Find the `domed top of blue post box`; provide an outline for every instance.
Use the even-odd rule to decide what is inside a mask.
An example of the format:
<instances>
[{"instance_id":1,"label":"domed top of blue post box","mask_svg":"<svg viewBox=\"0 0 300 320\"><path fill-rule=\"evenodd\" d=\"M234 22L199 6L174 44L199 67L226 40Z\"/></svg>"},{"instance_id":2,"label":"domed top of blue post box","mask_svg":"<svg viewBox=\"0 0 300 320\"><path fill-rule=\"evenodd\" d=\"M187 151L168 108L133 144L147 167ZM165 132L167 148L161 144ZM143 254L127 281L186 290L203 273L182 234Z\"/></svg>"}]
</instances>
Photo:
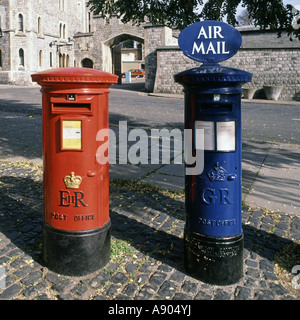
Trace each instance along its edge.
<instances>
[{"instance_id":1,"label":"domed top of blue post box","mask_svg":"<svg viewBox=\"0 0 300 320\"><path fill-rule=\"evenodd\" d=\"M212 84L218 85L227 83L225 84L232 86L239 85L243 83L250 82L252 79L252 74L248 72L238 69L226 67L222 66L218 64L203 64L202 66L197 68L193 68L177 74L174 77L175 81L184 84L190 85L197 84L201 84L201 86L212 86Z\"/></svg>"}]
</instances>

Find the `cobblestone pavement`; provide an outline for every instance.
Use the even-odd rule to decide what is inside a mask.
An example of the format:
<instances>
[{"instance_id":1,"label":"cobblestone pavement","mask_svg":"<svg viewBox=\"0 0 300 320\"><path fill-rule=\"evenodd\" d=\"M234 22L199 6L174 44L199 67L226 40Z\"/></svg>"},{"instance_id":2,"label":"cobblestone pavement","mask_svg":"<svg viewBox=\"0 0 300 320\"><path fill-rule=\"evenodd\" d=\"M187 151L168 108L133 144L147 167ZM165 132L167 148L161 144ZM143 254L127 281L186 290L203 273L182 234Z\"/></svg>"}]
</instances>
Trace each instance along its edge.
<instances>
[{"instance_id":1,"label":"cobblestone pavement","mask_svg":"<svg viewBox=\"0 0 300 320\"><path fill-rule=\"evenodd\" d=\"M185 213L184 196L182 192L171 192L134 182L111 181L110 194L110 205L112 225L112 248L111 261L103 269L83 277L72 277L56 274L46 268L41 260L42 224L42 171L39 166L3 160L0 163L0 299L5 300L15 299L28 300L104 300L233 300L298 300L300 293L291 282L297 277L290 272L295 265L300 265L300 217L276 212L247 207L243 208L243 227L245 238L244 261L244 277L236 284L228 286L215 286L206 284L191 277L183 271L183 234Z\"/></svg>"}]
</instances>

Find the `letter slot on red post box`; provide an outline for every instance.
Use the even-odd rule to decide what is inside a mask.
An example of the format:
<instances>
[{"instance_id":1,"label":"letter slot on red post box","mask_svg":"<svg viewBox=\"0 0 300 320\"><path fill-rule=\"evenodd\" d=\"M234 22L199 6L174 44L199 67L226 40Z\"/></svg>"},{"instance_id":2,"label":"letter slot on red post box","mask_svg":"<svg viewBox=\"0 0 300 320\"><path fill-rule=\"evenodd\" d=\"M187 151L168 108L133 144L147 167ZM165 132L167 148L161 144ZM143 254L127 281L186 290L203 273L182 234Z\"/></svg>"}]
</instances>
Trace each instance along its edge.
<instances>
[{"instance_id":1,"label":"letter slot on red post box","mask_svg":"<svg viewBox=\"0 0 300 320\"><path fill-rule=\"evenodd\" d=\"M108 100L109 86L118 81L118 77L109 73L85 68L62 68L42 72L32 75L33 80L42 86L43 102L43 153L44 175L44 214L43 237L43 260L48 268L58 273L77 276L90 273L104 266L110 260L110 232L109 203L109 163L101 165L97 162L96 153L99 143L95 140L98 130L108 128Z\"/></svg>"}]
</instances>

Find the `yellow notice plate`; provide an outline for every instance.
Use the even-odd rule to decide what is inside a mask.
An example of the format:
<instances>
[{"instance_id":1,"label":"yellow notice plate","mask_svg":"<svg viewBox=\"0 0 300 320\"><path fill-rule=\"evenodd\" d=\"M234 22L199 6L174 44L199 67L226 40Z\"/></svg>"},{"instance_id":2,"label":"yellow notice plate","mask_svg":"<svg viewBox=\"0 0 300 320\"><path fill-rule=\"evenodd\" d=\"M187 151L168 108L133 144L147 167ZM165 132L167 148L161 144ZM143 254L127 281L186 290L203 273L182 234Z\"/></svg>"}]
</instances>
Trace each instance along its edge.
<instances>
[{"instance_id":1,"label":"yellow notice plate","mask_svg":"<svg viewBox=\"0 0 300 320\"><path fill-rule=\"evenodd\" d=\"M78 149L78 150L82 149L82 123L81 121L77 121L63 120L62 123L62 149Z\"/></svg>"}]
</instances>

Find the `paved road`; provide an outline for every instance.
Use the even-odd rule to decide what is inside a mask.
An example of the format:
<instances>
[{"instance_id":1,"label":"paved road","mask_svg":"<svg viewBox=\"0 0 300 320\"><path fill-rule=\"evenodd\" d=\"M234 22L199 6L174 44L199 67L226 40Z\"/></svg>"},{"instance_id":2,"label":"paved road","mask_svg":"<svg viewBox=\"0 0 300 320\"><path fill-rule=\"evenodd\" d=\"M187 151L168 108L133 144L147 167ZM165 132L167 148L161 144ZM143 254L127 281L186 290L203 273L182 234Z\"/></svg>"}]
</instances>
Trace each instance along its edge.
<instances>
[{"instance_id":1,"label":"paved road","mask_svg":"<svg viewBox=\"0 0 300 320\"><path fill-rule=\"evenodd\" d=\"M0 158L12 157L16 158L21 157L33 160L40 159L42 154L41 137L41 120L42 112L41 105L42 101L39 87L28 87L0 86ZM170 99L146 96L139 93L142 89L142 83L138 82L129 85L113 86L110 95L110 123L117 125L121 121L127 121L129 126L151 128L176 128L183 129L184 114L183 109L184 100L180 99ZM293 105L276 105L249 103L243 103L242 129L243 139L250 141L274 142L300 145L300 107Z\"/></svg>"},{"instance_id":2,"label":"paved road","mask_svg":"<svg viewBox=\"0 0 300 320\"><path fill-rule=\"evenodd\" d=\"M117 124L119 120L128 121L128 125L149 127L183 128L183 118L184 120L183 107L184 103L182 99L170 99L154 97L139 94L139 92L133 90L141 90L143 83L137 82L130 85L117 86L113 86L110 95L110 124ZM242 114L243 139L270 142L300 144L300 102L299 107L294 105L243 103ZM38 87L26 87L0 86L0 108L2 125L0 127L3 143L3 131L8 131L3 121L10 123L13 116L18 120L18 126L19 134L24 138L38 135L38 129L36 128L37 118L42 115L41 108L41 94ZM3 112L14 113L14 116ZM11 132L4 135L11 136ZM14 125L10 130L17 128Z\"/></svg>"},{"instance_id":3,"label":"paved road","mask_svg":"<svg viewBox=\"0 0 300 320\"><path fill-rule=\"evenodd\" d=\"M290 105L243 103L242 112L242 117L243 139L250 140L257 140L265 142L272 142L300 144L300 106ZM181 99L171 99L145 96L141 96L136 92L132 92L121 89L121 86L114 86L110 96L110 111L112 123L116 120L120 114L130 123L133 122L148 126L157 125L162 126L183 128L184 111L184 101ZM137 84L133 84L133 89L135 85L139 88ZM126 90L129 85L125 85Z\"/></svg>"},{"instance_id":4,"label":"paved road","mask_svg":"<svg viewBox=\"0 0 300 320\"><path fill-rule=\"evenodd\" d=\"M299 106L291 105L269 104L243 103L242 112L242 124L243 128L242 135L243 139L250 140L254 140L294 144L300 144L300 102Z\"/></svg>"}]
</instances>

